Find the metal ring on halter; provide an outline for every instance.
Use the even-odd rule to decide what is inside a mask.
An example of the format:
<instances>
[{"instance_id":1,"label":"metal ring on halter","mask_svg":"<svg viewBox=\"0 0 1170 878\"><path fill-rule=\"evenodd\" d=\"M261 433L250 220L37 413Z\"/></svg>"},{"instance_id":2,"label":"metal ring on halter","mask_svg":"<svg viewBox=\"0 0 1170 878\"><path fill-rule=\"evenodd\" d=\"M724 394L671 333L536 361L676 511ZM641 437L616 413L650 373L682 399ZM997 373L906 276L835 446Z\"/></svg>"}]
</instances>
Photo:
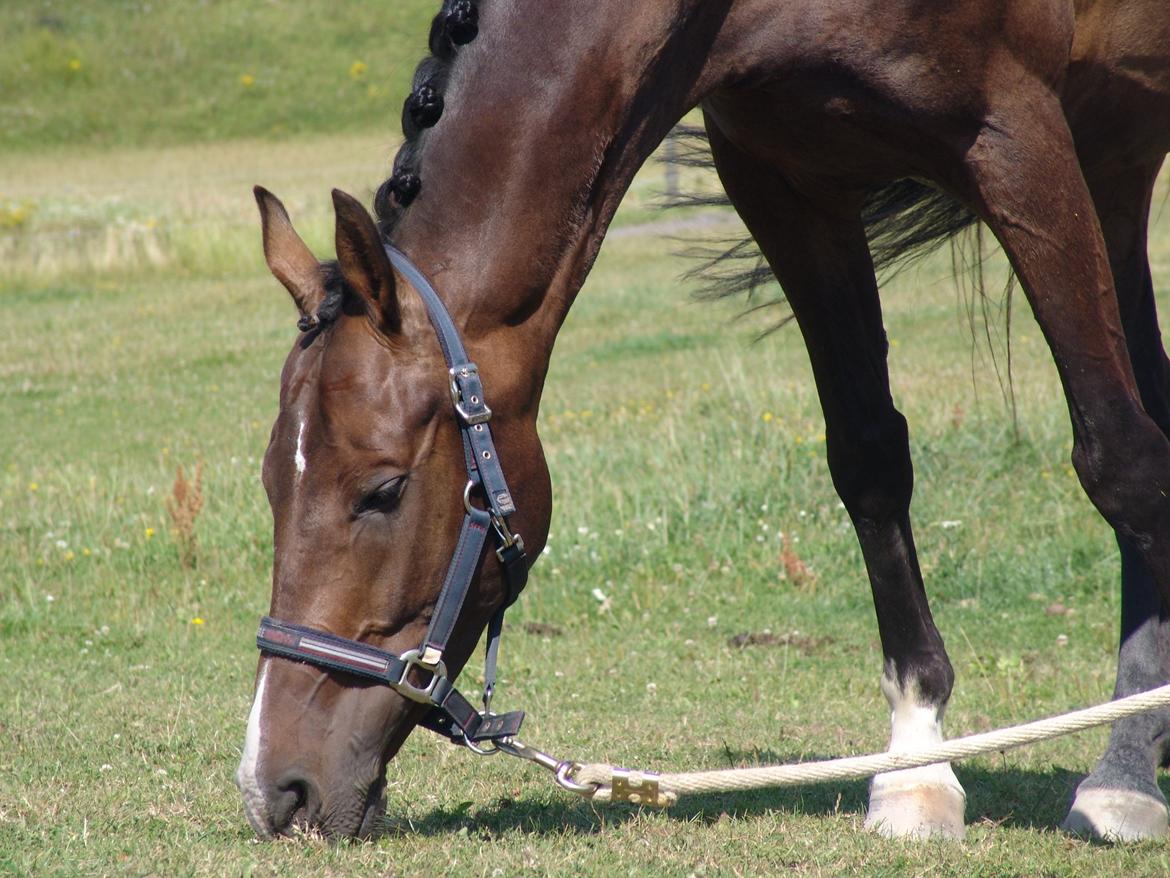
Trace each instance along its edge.
<instances>
[{"instance_id":1,"label":"metal ring on halter","mask_svg":"<svg viewBox=\"0 0 1170 878\"><path fill-rule=\"evenodd\" d=\"M591 796L600 788L600 784L581 784L571 779L571 774L582 767L581 763L564 761L556 768L555 777L557 784L567 790L585 796Z\"/></svg>"},{"instance_id":2,"label":"metal ring on halter","mask_svg":"<svg viewBox=\"0 0 1170 878\"><path fill-rule=\"evenodd\" d=\"M475 507L472 506L470 500L470 495L473 489L477 486L478 482L472 479L469 479L465 486L463 494L463 503L468 514L472 514L477 511Z\"/></svg>"},{"instance_id":3,"label":"metal ring on halter","mask_svg":"<svg viewBox=\"0 0 1170 878\"><path fill-rule=\"evenodd\" d=\"M491 747L485 748L479 746L470 740L464 732L462 744L472 752L480 756L494 756L501 752L501 748L495 742L491 742Z\"/></svg>"}]
</instances>

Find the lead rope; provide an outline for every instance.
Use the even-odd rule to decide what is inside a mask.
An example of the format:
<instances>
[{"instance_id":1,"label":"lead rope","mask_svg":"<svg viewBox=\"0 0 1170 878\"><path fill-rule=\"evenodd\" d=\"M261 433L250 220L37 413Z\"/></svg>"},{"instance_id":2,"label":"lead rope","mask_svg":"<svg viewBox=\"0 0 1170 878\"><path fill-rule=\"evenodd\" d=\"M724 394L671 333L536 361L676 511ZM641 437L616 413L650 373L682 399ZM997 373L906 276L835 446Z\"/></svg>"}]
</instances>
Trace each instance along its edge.
<instances>
[{"instance_id":1,"label":"lead rope","mask_svg":"<svg viewBox=\"0 0 1170 878\"><path fill-rule=\"evenodd\" d=\"M680 795L738 791L869 777L880 773L963 759L978 755L1007 750L1077 732L1170 705L1170 683L1157 688L1095 706L1007 728L958 738L918 752L891 752L788 765L664 774L630 770L603 763L580 763L557 759L514 740L500 742L499 749L514 756L531 761L553 772L560 786L598 803L620 802L665 807L676 803Z\"/></svg>"}]
</instances>

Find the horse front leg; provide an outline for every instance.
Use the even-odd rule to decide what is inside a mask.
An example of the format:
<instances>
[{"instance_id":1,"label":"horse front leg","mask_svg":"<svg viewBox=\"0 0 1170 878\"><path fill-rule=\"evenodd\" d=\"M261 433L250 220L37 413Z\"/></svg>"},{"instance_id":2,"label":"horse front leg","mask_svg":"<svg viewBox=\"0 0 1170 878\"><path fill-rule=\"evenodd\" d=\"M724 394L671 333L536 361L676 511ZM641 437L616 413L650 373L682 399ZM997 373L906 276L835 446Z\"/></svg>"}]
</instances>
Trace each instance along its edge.
<instances>
[{"instance_id":1,"label":"horse front leg","mask_svg":"<svg viewBox=\"0 0 1170 878\"><path fill-rule=\"evenodd\" d=\"M1170 435L1170 370L1159 330L1154 292L1147 252L1147 235L1151 198L1160 162L1151 162L1148 166L1127 169L1120 174L1090 175L1089 182L1108 251L1130 358L1144 407L1165 434ZM1088 777L1083 780L1063 826L1067 831L1121 840L1165 837L1168 831L1166 801L1156 781L1156 766L1166 760L1170 743L1170 708L1115 722L1105 754ZM1114 699L1151 689L1170 680L1170 620L1164 610L1154 577L1134 540L1118 534L1122 560L1121 629Z\"/></svg>"},{"instance_id":2,"label":"horse front leg","mask_svg":"<svg viewBox=\"0 0 1170 878\"><path fill-rule=\"evenodd\" d=\"M1116 530L1124 554L1126 632L1121 652L1118 694L1166 679L1162 614L1170 603L1170 442L1143 404L1143 394L1152 402L1166 391L1160 342L1147 337L1156 330L1152 290L1126 293L1123 299L1134 316L1123 324L1106 241L1058 99L1043 85L1023 83L1004 93L964 158L973 186L972 198L1010 257L1053 354L1067 399L1074 433L1073 464L1091 501ZM1105 760L1083 786L1065 827L1117 840L1152 838L1166 833L1166 807L1155 781L1155 758L1161 757L1161 721L1142 717L1118 726ZM1152 356L1154 360L1140 395L1134 365ZM1113 267L1127 277L1137 268L1116 253Z\"/></svg>"},{"instance_id":3,"label":"horse front leg","mask_svg":"<svg viewBox=\"0 0 1170 878\"><path fill-rule=\"evenodd\" d=\"M724 186L783 286L807 345L825 418L828 459L834 484L855 526L872 587L884 657L881 687L890 704L892 727L890 750L916 750L942 741L942 717L953 686L953 671L929 608L916 553L909 514L913 480L906 423L891 399L886 361L887 347L873 266L860 217L860 198L845 194L815 203L792 189L780 173L728 142L708 119L713 154ZM965 794L948 763L878 775L872 782L866 826L890 837L961 837L964 833Z\"/></svg>"}]
</instances>

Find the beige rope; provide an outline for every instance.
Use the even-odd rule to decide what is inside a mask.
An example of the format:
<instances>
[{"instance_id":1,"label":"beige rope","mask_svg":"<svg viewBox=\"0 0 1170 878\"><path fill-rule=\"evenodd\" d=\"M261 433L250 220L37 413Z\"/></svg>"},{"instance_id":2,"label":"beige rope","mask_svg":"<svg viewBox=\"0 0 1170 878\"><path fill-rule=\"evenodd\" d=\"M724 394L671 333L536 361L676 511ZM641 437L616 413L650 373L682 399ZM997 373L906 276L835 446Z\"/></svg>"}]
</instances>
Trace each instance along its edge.
<instances>
[{"instance_id":1,"label":"beige rope","mask_svg":"<svg viewBox=\"0 0 1170 878\"><path fill-rule=\"evenodd\" d=\"M997 752L1064 735L1170 705L1170 688L1169 684L1151 690L1092 707L1004 729L958 738L919 752L892 752L789 765L655 775L648 772L629 771L605 764L585 764L572 773L572 780L583 785L598 785L589 797L598 802L623 801L664 806L673 804L679 795L743 790L868 777L879 773L962 759L991 752Z\"/></svg>"}]
</instances>

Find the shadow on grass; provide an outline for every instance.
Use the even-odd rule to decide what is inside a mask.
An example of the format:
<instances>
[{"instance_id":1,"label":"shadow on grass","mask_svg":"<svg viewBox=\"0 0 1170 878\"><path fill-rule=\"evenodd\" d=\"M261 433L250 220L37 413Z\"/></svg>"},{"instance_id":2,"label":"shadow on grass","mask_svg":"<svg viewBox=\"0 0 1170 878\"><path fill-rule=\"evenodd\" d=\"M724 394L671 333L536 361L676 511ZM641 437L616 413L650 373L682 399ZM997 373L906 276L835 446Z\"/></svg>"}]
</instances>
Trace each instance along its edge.
<instances>
[{"instance_id":1,"label":"shadow on grass","mask_svg":"<svg viewBox=\"0 0 1170 878\"><path fill-rule=\"evenodd\" d=\"M992 768L960 765L955 771L967 792L967 824L982 820L1003 826L1041 830L1057 830L1072 802L1077 786L1087 774L1055 767L1047 770L1009 768ZM1158 781L1163 794L1170 800L1170 778L1160 771Z\"/></svg>"},{"instance_id":2,"label":"shadow on grass","mask_svg":"<svg viewBox=\"0 0 1170 878\"><path fill-rule=\"evenodd\" d=\"M466 805L432 810L420 820L388 820L386 835L442 835L463 831L488 837L515 831L544 834L571 833L594 834L636 817L641 809L630 805L593 805L567 793L559 800L501 798L489 805L473 809ZM746 817L773 812L819 815L842 813L864 813L868 787L866 780L733 793L687 796L665 812L671 819L688 822L713 823L722 819ZM785 754L754 750L749 753L728 753L734 764L776 764L801 759L807 761L828 758L813 754Z\"/></svg>"},{"instance_id":3,"label":"shadow on grass","mask_svg":"<svg viewBox=\"0 0 1170 878\"><path fill-rule=\"evenodd\" d=\"M566 795L561 800L499 798L492 804L473 809L469 802L455 808L436 808L419 820L389 820L384 834L436 836L464 831L487 838L514 832L545 834L596 834L636 817L641 809L626 804L594 806ZM1048 769L992 768L960 765L956 772L968 795L966 818L968 825L984 822L1000 826L1048 831L1056 831L1084 774L1059 768ZM820 783L758 791L688 796L664 812L671 820L692 823L709 823L770 813L818 816L865 813L868 797L868 780ZM750 754L761 764L778 764L794 761L795 757L763 751ZM1170 778L1159 778L1163 792L1170 798ZM803 762L822 757L802 753Z\"/></svg>"}]
</instances>

